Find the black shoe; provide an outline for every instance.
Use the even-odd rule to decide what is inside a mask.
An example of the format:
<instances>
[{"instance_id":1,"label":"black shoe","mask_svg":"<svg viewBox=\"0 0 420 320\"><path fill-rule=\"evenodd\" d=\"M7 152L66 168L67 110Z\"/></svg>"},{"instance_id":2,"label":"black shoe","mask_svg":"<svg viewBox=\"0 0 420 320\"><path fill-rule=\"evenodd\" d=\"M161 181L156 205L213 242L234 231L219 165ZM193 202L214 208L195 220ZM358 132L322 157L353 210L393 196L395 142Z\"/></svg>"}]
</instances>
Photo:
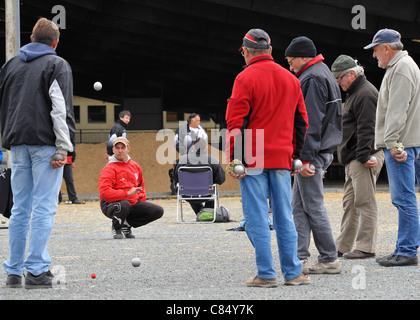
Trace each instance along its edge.
<instances>
[{"instance_id":1,"label":"black shoe","mask_svg":"<svg viewBox=\"0 0 420 320\"><path fill-rule=\"evenodd\" d=\"M418 259L417 255L410 257L399 255L393 255L390 257L386 257L378 262L381 266L389 267L396 266L407 266L418 265Z\"/></svg>"},{"instance_id":2,"label":"black shoe","mask_svg":"<svg viewBox=\"0 0 420 320\"><path fill-rule=\"evenodd\" d=\"M123 232L122 234L122 229L120 228L115 228L113 224L112 228L112 232L114 240L115 239L123 239L124 237Z\"/></svg>"},{"instance_id":3,"label":"black shoe","mask_svg":"<svg viewBox=\"0 0 420 320\"><path fill-rule=\"evenodd\" d=\"M22 286L22 277L14 274L9 274L7 277L6 283L6 287L11 288L21 288Z\"/></svg>"},{"instance_id":4,"label":"black shoe","mask_svg":"<svg viewBox=\"0 0 420 320\"><path fill-rule=\"evenodd\" d=\"M395 255L393 254L389 254L389 255L382 257L376 259L377 264L378 263L383 260L387 260L393 257Z\"/></svg>"},{"instance_id":5,"label":"black shoe","mask_svg":"<svg viewBox=\"0 0 420 320\"><path fill-rule=\"evenodd\" d=\"M85 204L85 201L81 201L77 199L73 201L72 200L72 204Z\"/></svg>"},{"instance_id":6,"label":"black shoe","mask_svg":"<svg viewBox=\"0 0 420 320\"><path fill-rule=\"evenodd\" d=\"M126 239L127 238L135 238L135 236L131 231L131 227L125 226L124 225L121 229L122 232Z\"/></svg>"},{"instance_id":7,"label":"black shoe","mask_svg":"<svg viewBox=\"0 0 420 320\"><path fill-rule=\"evenodd\" d=\"M52 283L53 277L49 276L47 272L44 272L37 276L35 276L29 272L27 272L25 279L25 288L27 289L48 288L52 288Z\"/></svg>"}]
</instances>

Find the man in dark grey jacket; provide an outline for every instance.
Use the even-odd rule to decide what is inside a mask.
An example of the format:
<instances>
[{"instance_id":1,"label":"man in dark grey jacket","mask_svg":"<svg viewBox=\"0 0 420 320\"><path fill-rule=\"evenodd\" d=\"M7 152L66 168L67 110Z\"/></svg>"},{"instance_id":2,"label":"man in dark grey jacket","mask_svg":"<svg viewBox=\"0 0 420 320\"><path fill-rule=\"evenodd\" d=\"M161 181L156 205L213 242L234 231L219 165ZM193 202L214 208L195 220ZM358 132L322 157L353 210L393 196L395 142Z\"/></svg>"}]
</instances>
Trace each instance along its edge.
<instances>
[{"instance_id":1,"label":"man in dark grey jacket","mask_svg":"<svg viewBox=\"0 0 420 320\"><path fill-rule=\"evenodd\" d=\"M365 77L363 67L359 66L354 59L346 55L340 55L331 66L332 73L343 90L347 92L343 114L343 140L337 150L339 162L345 166L345 178L343 202L344 213L341 224L341 232L336 241L337 250L347 259L361 259L375 256L377 235L377 224L378 210L376 200L376 183L384 162L384 155L382 150L375 150L374 144L375 138L375 122L378 91ZM355 242L355 250L351 250Z\"/></svg>"},{"instance_id":2,"label":"man in dark grey jacket","mask_svg":"<svg viewBox=\"0 0 420 320\"><path fill-rule=\"evenodd\" d=\"M10 60L2 67L0 75L0 109L2 146L11 151L11 183L14 204L9 224L9 237L10 257L3 265L8 276L5 284L9 287L20 287L24 270L26 269L25 288L52 287L53 275L47 268L52 262L47 250L47 244L54 222L54 215L57 210L57 201L63 175L63 167L66 163L67 155L74 151L74 139L75 123L74 119L72 73L69 64L55 53L59 38L59 29L52 21L42 18L34 26L31 37L31 42L20 49L20 54ZM29 228L30 232L27 250L27 258L25 259L26 242Z\"/></svg>"},{"instance_id":3,"label":"man in dark grey jacket","mask_svg":"<svg viewBox=\"0 0 420 320\"><path fill-rule=\"evenodd\" d=\"M301 172L294 177L292 200L293 214L298 236L298 256L303 266L303 273L341 273L341 265L337 257L337 252L328 215L324 203L323 174L333 160L334 149L339 145L342 139L342 121L341 92L327 65L323 63L324 57L320 54L316 55L316 48L314 44L309 38L302 36L292 40L285 53L286 58L290 66L290 70L295 73L301 83L302 92L304 97L309 121L309 126L301 155L301 160L303 164ZM307 261L310 255L309 249L312 231L315 244L320 254L315 264L308 266ZM310 169L310 165L314 165L314 169Z\"/></svg>"}]
</instances>

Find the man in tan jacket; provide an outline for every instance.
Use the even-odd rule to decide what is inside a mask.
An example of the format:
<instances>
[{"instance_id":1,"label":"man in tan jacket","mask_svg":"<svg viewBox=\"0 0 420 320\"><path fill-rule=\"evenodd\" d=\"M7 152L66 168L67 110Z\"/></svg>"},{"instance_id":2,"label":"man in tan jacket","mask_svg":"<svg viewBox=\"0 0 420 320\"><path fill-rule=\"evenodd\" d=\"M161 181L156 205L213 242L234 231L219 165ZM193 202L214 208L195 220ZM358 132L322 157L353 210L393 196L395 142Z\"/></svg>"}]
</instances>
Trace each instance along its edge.
<instances>
[{"instance_id":1,"label":"man in tan jacket","mask_svg":"<svg viewBox=\"0 0 420 320\"><path fill-rule=\"evenodd\" d=\"M418 265L418 259L417 255L420 242L420 230L419 213L415 189L415 159L420 155L420 70L414 61L403 48L401 41L401 36L397 31L389 29L382 29L376 33L371 44L365 47L365 49L373 48L373 57L378 60L378 66L386 70L379 92L376 117L375 136L375 148L383 148L384 152L392 203L397 207L399 216L398 234L395 251L391 254L376 260L382 266L395 266Z\"/></svg>"}]
</instances>

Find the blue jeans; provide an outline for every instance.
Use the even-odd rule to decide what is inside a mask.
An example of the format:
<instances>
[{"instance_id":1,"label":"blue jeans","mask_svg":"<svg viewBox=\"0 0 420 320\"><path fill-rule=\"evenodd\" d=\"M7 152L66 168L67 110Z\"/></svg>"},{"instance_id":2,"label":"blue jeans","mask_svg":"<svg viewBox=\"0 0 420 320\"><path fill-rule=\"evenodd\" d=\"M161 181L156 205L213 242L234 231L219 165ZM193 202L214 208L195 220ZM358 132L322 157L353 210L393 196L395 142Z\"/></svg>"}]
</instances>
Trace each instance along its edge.
<instances>
[{"instance_id":1,"label":"blue jeans","mask_svg":"<svg viewBox=\"0 0 420 320\"><path fill-rule=\"evenodd\" d=\"M63 174L63 168L53 169L50 163L52 157L56 150L55 146L36 146L20 145L11 147L11 184L14 202L9 223L9 241L10 255L9 260L4 262L3 267L7 274L14 274L22 276L24 269L36 276L47 270L52 261L46 247L54 222L54 215L57 211L58 197L59 190L61 186ZM25 261L25 252L29 227L30 231L27 256Z\"/></svg>"},{"instance_id":2,"label":"blue jeans","mask_svg":"<svg viewBox=\"0 0 420 320\"><path fill-rule=\"evenodd\" d=\"M415 160L415 171L416 179L418 187L418 191L420 192L420 158L419 158Z\"/></svg>"},{"instance_id":3,"label":"blue jeans","mask_svg":"<svg viewBox=\"0 0 420 320\"><path fill-rule=\"evenodd\" d=\"M287 280L292 279L298 276L302 273L302 266L300 261L297 256L297 234L292 216L291 199L291 182L290 171L286 170L266 169L258 174L253 174L252 170L248 170L248 174L243 179L239 180L240 184L243 211L246 222L245 230L248 237L254 247L256 256L256 262L258 271L257 276L262 279L276 278L276 273L274 269L272 252L271 247L271 232L267 223L269 212L267 197L269 197L271 205L273 217L273 226L276 233L279 256L283 277Z\"/></svg>"},{"instance_id":4,"label":"blue jeans","mask_svg":"<svg viewBox=\"0 0 420 320\"><path fill-rule=\"evenodd\" d=\"M389 150L385 149L384 152L391 196L392 203L398 210L398 233L396 247L394 254L411 257L417 254L420 243L420 231L419 212L415 189L415 158L420 154L420 147L415 148L406 148L407 156L407 160L401 163L396 161L392 156Z\"/></svg>"}]
</instances>

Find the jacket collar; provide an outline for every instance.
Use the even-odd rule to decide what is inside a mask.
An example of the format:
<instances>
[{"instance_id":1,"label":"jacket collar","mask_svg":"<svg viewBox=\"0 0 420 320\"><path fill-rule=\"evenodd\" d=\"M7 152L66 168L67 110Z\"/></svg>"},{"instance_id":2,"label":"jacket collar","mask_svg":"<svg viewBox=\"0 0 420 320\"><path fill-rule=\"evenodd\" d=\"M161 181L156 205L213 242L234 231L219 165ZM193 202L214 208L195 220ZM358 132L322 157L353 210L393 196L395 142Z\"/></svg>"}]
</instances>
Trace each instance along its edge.
<instances>
[{"instance_id":1,"label":"jacket collar","mask_svg":"<svg viewBox=\"0 0 420 320\"><path fill-rule=\"evenodd\" d=\"M254 57L249 61L250 62L246 65L242 67L245 68L255 63L259 62L263 60L269 60L274 61L273 57L270 55L261 55Z\"/></svg>"},{"instance_id":2,"label":"jacket collar","mask_svg":"<svg viewBox=\"0 0 420 320\"><path fill-rule=\"evenodd\" d=\"M405 49L404 51L400 51L395 54L390 60L388 64L387 68L392 67L403 57L408 55L408 53Z\"/></svg>"},{"instance_id":3,"label":"jacket collar","mask_svg":"<svg viewBox=\"0 0 420 320\"><path fill-rule=\"evenodd\" d=\"M313 65L317 63L319 63L324 61L324 58L322 54L319 54L307 63L304 65L302 67L296 74L297 78L298 77L307 69Z\"/></svg>"},{"instance_id":4,"label":"jacket collar","mask_svg":"<svg viewBox=\"0 0 420 320\"><path fill-rule=\"evenodd\" d=\"M362 84L366 82L366 76L362 75L358 76L349 87L347 91L347 94L350 95L354 93Z\"/></svg>"},{"instance_id":5,"label":"jacket collar","mask_svg":"<svg viewBox=\"0 0 420 320\"><path fill-rule=\"evenodd\" d=\"M127 124L123 121L120 119L118 119L117 122L123 126L125 128L129 127L128 126L128 124Z\"/></svg>"}]
</instances>

